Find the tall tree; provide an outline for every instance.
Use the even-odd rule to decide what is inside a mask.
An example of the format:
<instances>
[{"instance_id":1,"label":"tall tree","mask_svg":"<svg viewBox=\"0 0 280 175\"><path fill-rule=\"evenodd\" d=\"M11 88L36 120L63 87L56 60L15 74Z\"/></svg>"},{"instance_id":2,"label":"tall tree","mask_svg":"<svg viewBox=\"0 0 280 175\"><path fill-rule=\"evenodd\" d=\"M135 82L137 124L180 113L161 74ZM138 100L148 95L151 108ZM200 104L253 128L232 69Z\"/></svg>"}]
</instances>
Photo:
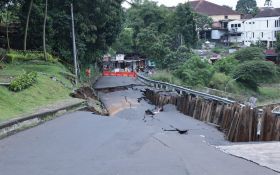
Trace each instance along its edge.
<instances>
[{"instance_id":1,"label":"tall tree","mask_svg":"<svg viewBox=\"0 0 280 175\"><path fill-rule=\"evenodd\" d=\"M25 28L24 39L24 51L25 51L27 47L27 43L26 45L27 41L28 30L29 24L30 16L33 4L33 0L30 0L30 2L27 16Z\"/></svg>"},{"instance_id":2,"label":"tall tree","mask_svg":"<svg viewBox=\"0 0 280 175\"><path fill-rule=\"evenodd\" d=\"M48 0L45 0L45 10L44 17L43 32L43 44L44 54L45 60L47 60L47 56L46 45L46 25L47 19L48 5Z\"/></svg>"},{"instance_id":3,"label":"tall tree","mask_svg":"<svg viewBox=\"0 0 280 175\"><path fill-rule=\"evenodd\" d=\"M7 49L10 49L11 46L10 45L11 41L10 36L11 31L10 30L10 24L16 22L18 22L18 12L19 6L20 4L16 1L11 1L9 2L8 2L2 6L0 6L0 23L3 22L1 23L5 24L6 30L6 41Z\"/></svg>"},{"instance_id":4,"label":"tall tree","mask_svg":"<svg viewBox=\"0 0 280 175\"><path fill-rule=\"evenodd\" d=\"M73 3L75 18L75 26L77 33L76 37L77 41L77 49L80 63L90 63L99 60L100 56L112 45L121 30L121 21L123 16L122 0L112 0L108 1L100 0L81 0L77 1L69 0L54 0L48 1L47 16L47 21L45 29L46 35L46 47L49 52L51 52L65 60L71 63L71 42L71 26L70 3ZM43 23L45 15L45 0L33 0L32 12L30 17L28 33L32 33L27 41L28 48L33 49L43 49L42 47ZM28 13L30 1L23 1L22 14L26 14ZM27 15L21 16L22 30L25 27Z\"/></svg>"},{"instance_id":5,"label":"tall tree","mask_svg":"<svg viewBox=\"0 0 280 175\"><path fill-rule=\"evenodd\" d=\"M258 11L258 9L257 5L256 0L238 0L236 7L236 10L241 13L244 14L249 14L256 15Z\"/></svg>"},{"instance_id":6,"label":"tall tree","mask_svg":"<svg viewBox=\"0 0 280 175\"><path fill-rule=\"evenodd\" d=\"M174 27L175 31L174 32L178 35L177 39L179 42L181 46L183 43L189 47L195 45L197 41L196 27L195 16L195 15L190 6L189 3L183 3L185 4L180 3L176 8L174 16Z\"/></svg>"}]
</instances>

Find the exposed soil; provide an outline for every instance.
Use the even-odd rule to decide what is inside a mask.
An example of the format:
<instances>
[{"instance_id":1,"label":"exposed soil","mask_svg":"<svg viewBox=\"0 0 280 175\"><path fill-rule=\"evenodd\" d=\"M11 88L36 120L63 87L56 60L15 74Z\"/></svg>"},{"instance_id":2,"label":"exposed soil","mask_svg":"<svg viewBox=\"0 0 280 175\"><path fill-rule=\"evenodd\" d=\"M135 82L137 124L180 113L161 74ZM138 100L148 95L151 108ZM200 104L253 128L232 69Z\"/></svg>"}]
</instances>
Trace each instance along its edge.
<instances>
[{"instance_id":1,"label":"exposed soil","mask_svg":"<svg viewBox=\"0 0 280 175\"><path fill-rule=\"evenodd\" d=\"M87 108L83 110L87 111L90 111L96 114L108 116L109 115L107 110L102 103L98 98L96 94L95 93L94 89L93 89L90 87L82 87L78 89L73 93L71 95L72 97L77 98L83 99L87 101Z\"/></svg>"}]
</instances>

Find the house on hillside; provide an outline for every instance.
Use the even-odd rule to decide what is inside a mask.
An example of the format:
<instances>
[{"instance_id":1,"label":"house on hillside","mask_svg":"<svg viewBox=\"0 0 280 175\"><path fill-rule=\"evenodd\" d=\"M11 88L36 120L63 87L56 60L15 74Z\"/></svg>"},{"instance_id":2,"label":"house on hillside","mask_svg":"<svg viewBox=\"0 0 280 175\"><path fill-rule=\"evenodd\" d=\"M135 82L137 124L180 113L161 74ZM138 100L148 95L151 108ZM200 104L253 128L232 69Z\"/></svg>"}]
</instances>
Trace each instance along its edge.
<instances>
[{"instance_id":1,"label":"house on hillside","mask_svg":"<svg viewBox=\"0 0 280 175\"><path fill-rule=\"evenodd\" d=\"M223 42L227 42L228 38L227 39L228 23L235 20L240 20L242 16L241 14L233 10L229 7L225 6L221 6L207 1L205 0L198 0L196 1L189 1L190 5L195 12L201 14L211 17L213 20L213 24L211 28L208 32L208 36L210 36L210 39Z\"/></svg>"},{"instance_id":2,"label":"house on hillside","mask_svg":"<svg viewBox=\"0 0 280 175\"><path fill-rule=\"evenodd\" d=\"M254 18L246 20L238 20L230 22L228 26L229 34L230 34L229 41L232 43L240 43L246 45L244 46L249 46L252 44L260 43L267 46L267 48L273 48L276 41L276 36L277 34L280 30L280 8L266 7L260 9L260 11Z\"/></svg>"}]
</instances>

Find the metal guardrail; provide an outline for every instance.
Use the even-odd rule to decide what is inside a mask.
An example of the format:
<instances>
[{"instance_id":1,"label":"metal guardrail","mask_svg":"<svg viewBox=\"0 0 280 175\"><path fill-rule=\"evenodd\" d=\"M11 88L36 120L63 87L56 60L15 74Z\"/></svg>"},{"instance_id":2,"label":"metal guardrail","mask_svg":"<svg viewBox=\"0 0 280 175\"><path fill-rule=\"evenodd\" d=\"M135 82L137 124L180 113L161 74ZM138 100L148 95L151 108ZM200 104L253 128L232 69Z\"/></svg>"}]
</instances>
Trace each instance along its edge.
<instances>
[{"instance_id":1,"label":"metal guardrail","mask_svg":"<svg viewBox=\"0 0 280 175\"><path fill-rule=\"evenodd\" d=\"M275 107L272 111L272 113L277 115L280 116L280 106Z\"/></svg>"},{"instance_id":2,"label":"metal guardrail","mask_svg":"<svg viewBox=\"0 0 280 175\"><path fill-rule=\"evenodd\" d=\"M205 99L209 99L214 100L228 104L232 104L237 102L226 98L225 98L213 95L212 95L205 93L193 90L180 86L179 86L164 82L152 80L145 77L143 75L137 74L137 78L143 83L153 87L158 88L175 91L180 92L178 93L183 94L183 92L204 98Z\"/></svg>"}]
</instances>

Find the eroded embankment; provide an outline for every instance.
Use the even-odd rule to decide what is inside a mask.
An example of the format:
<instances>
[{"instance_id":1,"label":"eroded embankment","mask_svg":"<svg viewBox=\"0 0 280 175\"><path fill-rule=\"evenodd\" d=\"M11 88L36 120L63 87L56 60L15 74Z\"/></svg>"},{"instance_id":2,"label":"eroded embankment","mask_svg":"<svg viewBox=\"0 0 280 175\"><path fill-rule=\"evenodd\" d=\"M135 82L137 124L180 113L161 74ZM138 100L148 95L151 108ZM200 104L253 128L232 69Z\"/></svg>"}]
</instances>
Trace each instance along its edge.
<instances>
[{"instance_id":1,"label":"eroded embankment","mask_svg":"<svg viewBox=\"0 0 280 175\"><path fill-rule=\"evenodd\" d=\"M82 110L85 110L93 112L96 114L101 115L105 115L105 116L109 115L109 114L106 108L101 101L100 101L95 92L91 87L82 87L78 89L73 93L71 95L72 97L77 98L83 99L87 101L87 107L84 109Z\"/></svg>"},{"instance_id":2,"label":"eroded embankment","mask_svg":"<svg viewBox=\"0 0 280 175\"><path fill-rule=\"evenodd\" d=\"M280 118L275 115L271 113L271 108L266 108L262 114L260 114L258 109L253 109L248 106L242 106L239 104L225 104L218 101L200 98L193 95L188 94L180 95L174 92L165 92L154 90L146 89L145 96L155 105L159 106L163 106L167 104L172 104L176 106L178 110L184 114L194 118L198 120L210 123L216 126L225 133L225 137L230 141L235 142L262 141L280 141Z\"/></svg>"}]
</instances>

